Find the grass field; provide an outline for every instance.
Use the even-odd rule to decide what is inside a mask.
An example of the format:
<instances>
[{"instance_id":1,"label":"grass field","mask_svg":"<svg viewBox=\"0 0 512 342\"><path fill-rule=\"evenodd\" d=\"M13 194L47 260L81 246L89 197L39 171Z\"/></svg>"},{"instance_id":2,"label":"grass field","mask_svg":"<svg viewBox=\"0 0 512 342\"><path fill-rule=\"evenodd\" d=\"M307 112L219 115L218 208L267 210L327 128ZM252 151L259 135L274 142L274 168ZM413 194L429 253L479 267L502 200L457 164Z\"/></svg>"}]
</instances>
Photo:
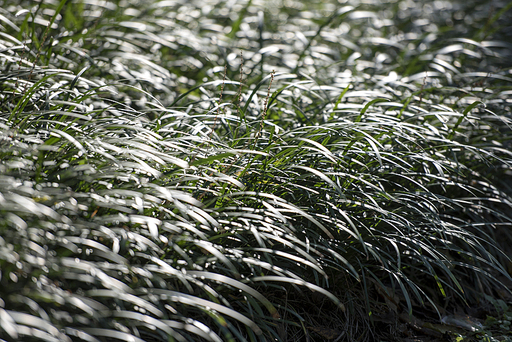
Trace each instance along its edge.
<instances>
[{"instance_id":1,"label":"grass field","mask_svg":"<svg viewBox=\"0 0 512 342\"><path fill-rule=\"evenodd\" d=\"M302 341L510 341L512 313L512 234L512 3L505 1L267 1L167 0L147 2L131 0L0 0L0 341Z\"/></svg>"}]
</instances>

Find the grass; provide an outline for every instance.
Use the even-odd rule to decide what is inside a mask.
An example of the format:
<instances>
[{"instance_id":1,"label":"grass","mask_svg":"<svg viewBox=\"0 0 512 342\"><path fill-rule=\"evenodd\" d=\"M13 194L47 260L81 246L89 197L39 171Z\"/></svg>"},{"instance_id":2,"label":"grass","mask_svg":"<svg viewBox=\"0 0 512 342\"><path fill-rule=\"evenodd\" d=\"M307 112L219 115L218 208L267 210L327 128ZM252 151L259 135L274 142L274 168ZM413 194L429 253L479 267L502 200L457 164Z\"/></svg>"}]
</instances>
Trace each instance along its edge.
<instances>
[{"instance_id":1,"label":"grass","mask_svg":"<svg viewBox=\"0 0 512 342\"><path fill-rule=\"evenodd\" d=\"M508 5L499 1L429 2L283 2L282 6L258 1L155 1L151 4L128 1L61 1L4 1L0 13L0 338L10 341L212 341L389 340L403 338L398 322L421 315L439 320L451 314L489 303L501 303L497 315L507 315L509 298L512 189L511 184L511 118L512 71ZM449 331L454 341L463 338Z\"/></svg>"}]
</instances>

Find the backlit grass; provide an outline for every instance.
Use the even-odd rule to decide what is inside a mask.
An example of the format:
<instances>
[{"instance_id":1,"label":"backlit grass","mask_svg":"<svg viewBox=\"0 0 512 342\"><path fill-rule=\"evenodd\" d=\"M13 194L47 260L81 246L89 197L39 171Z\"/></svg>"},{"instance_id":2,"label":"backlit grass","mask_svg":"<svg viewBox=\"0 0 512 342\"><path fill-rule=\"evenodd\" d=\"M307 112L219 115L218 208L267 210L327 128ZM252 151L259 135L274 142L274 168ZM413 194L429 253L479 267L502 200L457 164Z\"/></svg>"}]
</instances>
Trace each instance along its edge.
<instances>
[{"instance_id":1,"label":"backlit grass","mask_svg":"<svg viewBox=\"0 0 512 342\"><path fill-rule=\"evenodd\" d=\"M237 1L3 1L0 14L0 338L11 341L223 341L378 340L399 336L398 330L379 331L376 316L422 313L436 317L499 295L511 277L508 272L511 217L511 106L512 82L509 3L497 1L433 2L416 1L365 2Z\"/></svg>"}]
</instances>

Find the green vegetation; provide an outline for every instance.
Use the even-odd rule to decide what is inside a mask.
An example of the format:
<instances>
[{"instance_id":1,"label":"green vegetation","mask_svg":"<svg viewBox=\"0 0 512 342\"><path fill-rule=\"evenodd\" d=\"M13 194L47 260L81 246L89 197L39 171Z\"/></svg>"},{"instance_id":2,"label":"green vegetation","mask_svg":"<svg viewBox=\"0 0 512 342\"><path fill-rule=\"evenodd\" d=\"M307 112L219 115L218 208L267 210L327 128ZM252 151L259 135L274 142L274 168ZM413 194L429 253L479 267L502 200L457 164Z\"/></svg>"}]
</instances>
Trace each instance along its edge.
<instances>
[{"instance_id":1,"label":"green vegetation","mask_svg":"<svg viewBox=\"0 0 512 342\"><path fill-rule=\"evenodd\" d=\"M412 328L445 341L496 340L510 334L510 256L512 216L512 85L511 4L504 1L343 1L101 0L0 1L0 340L15 341L386 341L405 339ZM486 305L493 307L483 329L439 329L461 321L451 315Z\"/></svg>"}]
</instances>

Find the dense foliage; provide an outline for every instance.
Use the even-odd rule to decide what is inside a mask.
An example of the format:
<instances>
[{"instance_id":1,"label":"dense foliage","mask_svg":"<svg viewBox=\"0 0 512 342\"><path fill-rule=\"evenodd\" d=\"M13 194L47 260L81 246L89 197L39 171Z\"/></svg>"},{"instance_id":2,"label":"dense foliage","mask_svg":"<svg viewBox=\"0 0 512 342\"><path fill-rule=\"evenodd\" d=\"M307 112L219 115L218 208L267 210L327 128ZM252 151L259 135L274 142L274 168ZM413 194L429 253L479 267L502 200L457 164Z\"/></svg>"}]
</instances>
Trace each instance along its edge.
<instances>
[{"instance_id":1,"label":"dense foliage","mask_svg":"<svg viewBox=\"0 0 512 342\"><path fill-rule=\"evenodd\" d=\"M396 329L376 330L376 317L383 314L410 316L419 310L441 316L463 305L485 301L504 293L510 263L506 250L512 240L509 230L512 223L512 87L511 4L504 1L309 1L220 1L50 0L46 1L0 0L0 338L11 341L222 341L377 340L379 336L398 336Z\"/></svg>"}]
</instances>

